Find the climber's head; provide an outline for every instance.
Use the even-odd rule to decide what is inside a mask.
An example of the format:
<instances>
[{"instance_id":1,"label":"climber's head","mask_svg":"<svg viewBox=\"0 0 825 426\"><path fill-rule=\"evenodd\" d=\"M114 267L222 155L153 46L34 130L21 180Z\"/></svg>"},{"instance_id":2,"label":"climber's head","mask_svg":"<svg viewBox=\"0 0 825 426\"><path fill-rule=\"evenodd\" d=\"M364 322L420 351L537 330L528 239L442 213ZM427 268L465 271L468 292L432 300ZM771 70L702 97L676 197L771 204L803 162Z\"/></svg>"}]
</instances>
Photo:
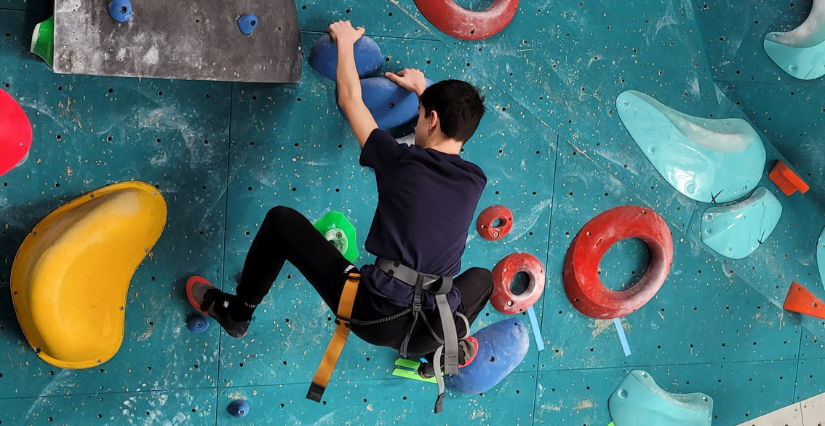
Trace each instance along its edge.
<instances>
[{"instance_id":1,"label":"climber's head","mask_svg":"<svg viewBox=\"0 0 825 426\"><path fill-rule=\"evenodd\" d=\"M418 120L415 130L415 141L416 145L427 148L443 142L452 140L460 144L466 142L474 134L485 111L483 103L483 98L473 86L466 82L458 80L443 80L428 87L419 98L419 113Z\"/></svg>"}]
</instances>

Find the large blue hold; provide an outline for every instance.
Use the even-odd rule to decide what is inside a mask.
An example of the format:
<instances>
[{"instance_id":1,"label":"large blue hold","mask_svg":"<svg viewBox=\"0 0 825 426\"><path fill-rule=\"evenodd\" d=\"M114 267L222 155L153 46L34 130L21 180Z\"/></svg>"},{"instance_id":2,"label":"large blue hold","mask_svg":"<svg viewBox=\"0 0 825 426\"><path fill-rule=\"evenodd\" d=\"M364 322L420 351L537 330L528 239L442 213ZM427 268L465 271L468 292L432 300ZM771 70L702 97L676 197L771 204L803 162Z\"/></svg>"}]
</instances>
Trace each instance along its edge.
<instances>
[{"instance_id":1,"label":"large blue hold","mask_svg":"<svg viewBox=\"0 0 825 426\"><path fill-rule=\"evenodd\" d=\"M475 360L467 366L460 369L459 374L445 377L445 386L452 390L469 394L483 393L493 388L520 364L528 352L530 340L528 332L521 320L517 319L509 319L487 326L474 334L479 343L479 349Z\"/></svg>"},{"instance_id":2,"label":"large blue hold","mask_svg":"<svg viewBox=\"0 0 825 426\"><path fill-rule=\"evenodd\" d=\"M311 50L308 62L312 67L326 77L335 80L337 75L337 61L338 57L337 44L332 41L329 35L325 35L316 41ZM354 44L354 53L357 72L360 78L364 78L372 75L380 69L384 61L383 56L377 44L369 37L363 36Z\"/></svg>"},{"instance_id":3,"label":"large blue hold","mask_svg":"<svg viewBox=\"0 0 825 426\"><path fill-rule=\"evenodd\" d=\"M361 80L362 98L365 104L373 116L380 129L393 129L409 123L417 117L419 104L417 95L401 87L384 77L374 77ZM427 77L426 82L427 88L434 83ZM344 115L339 105L339 111Z\"/></svg>"}]
</instances>

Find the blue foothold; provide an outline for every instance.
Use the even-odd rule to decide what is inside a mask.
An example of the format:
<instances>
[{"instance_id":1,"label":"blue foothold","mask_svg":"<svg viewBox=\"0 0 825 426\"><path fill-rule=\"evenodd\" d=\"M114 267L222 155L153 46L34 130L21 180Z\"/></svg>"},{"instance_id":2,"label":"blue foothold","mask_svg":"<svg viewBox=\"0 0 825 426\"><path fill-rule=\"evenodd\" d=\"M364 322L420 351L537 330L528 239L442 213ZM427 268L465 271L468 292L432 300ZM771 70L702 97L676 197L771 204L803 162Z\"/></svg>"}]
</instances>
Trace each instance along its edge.
<instances>
[{"instance_id":1,"label":"blue foothold","mask_svg":"<svg viewBox=\"0 0 825 426\"><path fill-rule=\"evenodd\" d=\"M244 417L248 414L249 410L249 406L247 402L243 400L236 400L229 404L227 409L230 414L235 417L239 418Z\"/></svg>"},{"instance_id":2,"label":"blue foothold","mask_svg":"<svg viewBox=\"0 0 825 426\"><path fill-rule=\"evenodd\" d=\"M187 326L189 330L193 333L198 334L203 332L209 328L209 324L205 317L199 314L198 314L191 317L187 322Z\"/></svg>"},{"instance_id":3,"label":"blue foothold","mask_svg":"<svg viewBox=\"0 0 825 426\"><path fill-rule=\"evenodd\" d=\"M257 316L253 316L252 318L252 322L256 322L258 321L258 317Z\"/></svg>"},{"instance_id":4,"label":"blue foothold","mask_svg":"<svg viewBox=\"0 0 825 426\"><path fill-rule=\"evenodd\" d=\"M258 18L254 15L250 14L241 16L238 20L238 25L240 30L243 34L247 35L251 34L258 24Z\"/></svg>"},{"instance_id":5,"label":"blue foothold","mask_svg":"<svg viewBox=\"0 0 825 426\"><path fill-rule=\"evenodd\" d=\"M131 17L132 13L132 6L130 0L112 0L108 6L108 11L110 15L115 21L120 22L124 22L128 21Z\"/></svg>"}]
</instances>

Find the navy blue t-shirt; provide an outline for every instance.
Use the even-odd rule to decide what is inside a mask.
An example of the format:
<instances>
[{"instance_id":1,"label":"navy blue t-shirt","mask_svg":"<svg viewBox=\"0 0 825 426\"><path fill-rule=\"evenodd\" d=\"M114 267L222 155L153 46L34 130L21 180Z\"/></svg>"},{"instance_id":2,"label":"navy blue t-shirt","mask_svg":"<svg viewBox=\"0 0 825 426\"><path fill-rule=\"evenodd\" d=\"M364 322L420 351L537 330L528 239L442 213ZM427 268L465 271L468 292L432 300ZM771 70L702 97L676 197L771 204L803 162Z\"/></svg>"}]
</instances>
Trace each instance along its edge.
<instances>
[{"instance_id":1,"label":"navy blue t-shirt","mask_svg":"<svg viewBox=\"0 0 825 426\"><path fill-rule=\"evenodd\" d=\"M365 244L367 251L381 258L398 261L422 273L455 276L461 271L461 259L474 213L486 183L486 176L477 165L463 160L460 156L398 143L392 136L377 128L371 133L364 146L360 158L360 165L372 168L375 172L379 199L375 215ZM389 276L373 264L361 267L362 283L372 292L399 306L410 306L415 291L412 287ZM460 292L454 287L446 296L453 311L461 301ZM435 309L434 295L425 292L422 305L428 309Z\"/></svg>"}]
</instances>

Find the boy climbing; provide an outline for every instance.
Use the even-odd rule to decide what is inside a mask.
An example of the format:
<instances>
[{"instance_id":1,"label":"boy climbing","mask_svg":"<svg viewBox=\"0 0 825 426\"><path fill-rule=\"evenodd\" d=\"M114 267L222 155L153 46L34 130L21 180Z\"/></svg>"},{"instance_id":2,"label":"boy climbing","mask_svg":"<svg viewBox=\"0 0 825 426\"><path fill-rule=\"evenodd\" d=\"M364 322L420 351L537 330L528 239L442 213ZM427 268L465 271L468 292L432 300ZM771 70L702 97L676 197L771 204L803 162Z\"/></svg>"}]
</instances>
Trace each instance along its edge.
<instances>
[{"instance_id":1,"label":"boy climbing","mask_svg":"<svg viewBox=\"0 0 825 426\"><path fill-rule=\"evenodd\" d=\"M249 250L235 295L224 293L200 277L190 277L186 287L190 303L201 312L215 319L233 338L245 336L254 311L271 288L286 260L296 266L337 316L338 327L308 397L319 401L350 328L366 342L399 350L403 356L424 355L429 362L421 365L419 375L437 378L440 390L435 412L440 412L444 395L441 370L450 375L473 360L479 343L469 336L469 327L491 297L493 282L491 271L473 267L458 276L469 228L487 179L480 168L458 156L463 145L473 135L484 113L483 100L478 91L465 81L443 80L427 88L423 73L412 68L384 76L419 96L419 111L413 147L401 144L379 127L364 103L354 58L354 44L364 33L364 28L353 28L348 20L331 24L328 32L338 47L337 84L339 102L362 149L359 163L375 171L379 200L365 246L376 258L377 263L356 268L299 213L284 206L270 209ZM326 381L318 379L325 369Z\"/></svg>"}]
</instances>

